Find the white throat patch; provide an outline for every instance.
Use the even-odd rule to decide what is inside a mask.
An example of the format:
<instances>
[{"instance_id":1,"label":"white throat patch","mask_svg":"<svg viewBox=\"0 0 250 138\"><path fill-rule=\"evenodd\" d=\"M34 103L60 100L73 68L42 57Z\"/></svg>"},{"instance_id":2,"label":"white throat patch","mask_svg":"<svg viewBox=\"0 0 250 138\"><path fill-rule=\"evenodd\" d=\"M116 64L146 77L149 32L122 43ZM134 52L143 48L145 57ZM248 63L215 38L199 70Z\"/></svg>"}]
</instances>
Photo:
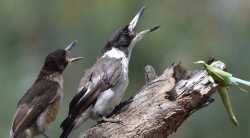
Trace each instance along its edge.
<instances>
[{"instance_id":1,"label":"white throat patch","mask_svg":"<svg viewBox=\"0 0 250 138\"><path fill-rule=\"evenodd\" d=\"M126 58L126 57L125 53L120 50L116 48L112 48L112 49L106 52L103 56L103 57L107 57L107 56L111 58L115 58L119 59L122 58Z\"/></svg>"}]
</instances>

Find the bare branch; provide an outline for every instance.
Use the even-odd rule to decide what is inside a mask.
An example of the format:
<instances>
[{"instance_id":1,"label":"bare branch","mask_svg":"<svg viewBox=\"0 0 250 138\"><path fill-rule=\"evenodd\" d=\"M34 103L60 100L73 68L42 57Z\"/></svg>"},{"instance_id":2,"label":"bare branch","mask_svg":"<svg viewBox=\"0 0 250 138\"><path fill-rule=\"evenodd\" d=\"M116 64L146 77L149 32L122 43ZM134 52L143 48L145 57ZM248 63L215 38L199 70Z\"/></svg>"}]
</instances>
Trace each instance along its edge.
<instances>
[{"instance_id":1,"label":"bare branch","mask_svg":"<svg viewBox=\"0 0 250 138\"><path fill-rule=\"evenodd\" d=\"M206 71L200 70L188 72L179 64L175 64L165 70L162 75L156 78L148 80L146 85L132 98L118 106L115 110L111 117L113 118L122 120L123 125L114 123L105 123L99 124L94 127L87 130L80 135L80 138L129 138L133 137L154 138L165 138L177 130L180 125L193 113L198 110L210 104L213 100L210 96L215 93L217 86L210 83ZM213 64L222 68L225 68L225 64L221 62L215 61Z\"/></svg>"}]
</instances>

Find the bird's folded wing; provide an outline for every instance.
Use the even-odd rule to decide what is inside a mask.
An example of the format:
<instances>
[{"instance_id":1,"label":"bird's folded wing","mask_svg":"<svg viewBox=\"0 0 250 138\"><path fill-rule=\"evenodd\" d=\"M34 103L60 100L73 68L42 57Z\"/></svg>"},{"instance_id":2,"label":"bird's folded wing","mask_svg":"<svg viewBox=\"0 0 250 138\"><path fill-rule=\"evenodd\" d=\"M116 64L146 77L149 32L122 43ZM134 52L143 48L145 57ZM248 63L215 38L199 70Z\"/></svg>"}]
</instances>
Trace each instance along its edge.
<instances>
[{"instance_id":1,"label":"bird's folded wing","mask_svg":"<svg viewBox=\"0 0 250 138\"><path fill-rule=\"evenodd\" d=\"M19 102L18 104L18 108L15 115L13 123L12 128L13 133L18 133L26 129L26 128L31 126L37 119L42 112L56 99L57 95L57 91L59 87L59 84L55 82L47 80L43 80L34 84L22 98Z\"/></svg>"},{"instance_id":2,"label":"bird's folded wing","mask_svg":"<svg viewBox=\"0 0 250 138\"><path fill-rule=\"evenodd\" d=\"M113 87L118 81L121 76L122 70L122 66L121 61L120 59L116 59L110 58L108 60L105 58L98 61L85 75L82 79L79 88L80 88L80 92L74 97L70 104L69 115L71 116L75 116L75 117L85 111L90 105L94 104L96 100L100 93L108 89Z\"/></svg>"},{"instance_id":3,"label":"bird's folded wing","mask_svg":"<svg viewBox=\"0 0 250 138\"><path fill-rule=\"evenodd\" d=\"M81 98L82 97L83 97L87 90L86 88L82 88L84 89L80 89L82 90L76 94L71 101L69 105L69 115L72 111L70 110L74 109L74 107L76 104Z\"/></svg>"}]
</instances>

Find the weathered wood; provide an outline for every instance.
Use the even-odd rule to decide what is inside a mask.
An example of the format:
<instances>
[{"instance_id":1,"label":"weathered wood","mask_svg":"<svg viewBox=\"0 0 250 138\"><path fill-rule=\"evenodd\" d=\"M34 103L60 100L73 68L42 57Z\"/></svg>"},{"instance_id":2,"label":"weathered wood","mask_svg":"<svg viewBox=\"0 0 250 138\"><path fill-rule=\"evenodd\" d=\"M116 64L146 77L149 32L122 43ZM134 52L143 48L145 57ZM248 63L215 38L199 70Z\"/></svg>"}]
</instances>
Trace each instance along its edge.
<instances>
[{"instance_id":1,"label":"weathered wood","mask_svg":"<svg viewBox=\"0 0 250 138\"><path fill-rule=\"evenodd\" d=\"M158 77L156 72L154 68L152 68L154 67L150 65L146 65L145 68L145 80L146 84L147 84Z\"/></svg>"},{"instance_id":2,"label":"weathered wood","mask_svg":"<svg viewBox=\"0 0 250 138\"><path fill-rule=\"evenodd\" d=\"M123 103L117 108L111 118L122 120L123 124L109 123L108 122L96 125L96 126L87 130L80 135L80 138L130 138L134 137L153 138L165 138L177 130L180 125L194 112L208 105L213 101L210 96L215 93L217 85L209 83L207 72L203 70L188 72L179 64L175 64L165 70L163 74L153 80L149 79L146 85L132 98ZM222 68L226 68L223 62L213 62L213 64Z\"/></svg>"}]
</instances>

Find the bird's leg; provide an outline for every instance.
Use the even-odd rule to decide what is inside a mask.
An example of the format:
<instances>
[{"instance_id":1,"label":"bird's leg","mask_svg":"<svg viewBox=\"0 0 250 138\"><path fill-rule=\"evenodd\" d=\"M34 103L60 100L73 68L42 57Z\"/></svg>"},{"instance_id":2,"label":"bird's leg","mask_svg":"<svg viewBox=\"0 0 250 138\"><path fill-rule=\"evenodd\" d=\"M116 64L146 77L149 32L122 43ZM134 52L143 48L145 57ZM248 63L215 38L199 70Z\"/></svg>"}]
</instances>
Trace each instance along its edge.
<instances>
[{"instance_id":1,"label":"bird's leg","mask_svg":"<svg viewBox=\"0 0 250 138\"><path fill-rule=\"evenodd\" d=\"M42 136L45 138L49 138L49 136L44 132L43 131Z\"/></svg>"}]
</instances>

